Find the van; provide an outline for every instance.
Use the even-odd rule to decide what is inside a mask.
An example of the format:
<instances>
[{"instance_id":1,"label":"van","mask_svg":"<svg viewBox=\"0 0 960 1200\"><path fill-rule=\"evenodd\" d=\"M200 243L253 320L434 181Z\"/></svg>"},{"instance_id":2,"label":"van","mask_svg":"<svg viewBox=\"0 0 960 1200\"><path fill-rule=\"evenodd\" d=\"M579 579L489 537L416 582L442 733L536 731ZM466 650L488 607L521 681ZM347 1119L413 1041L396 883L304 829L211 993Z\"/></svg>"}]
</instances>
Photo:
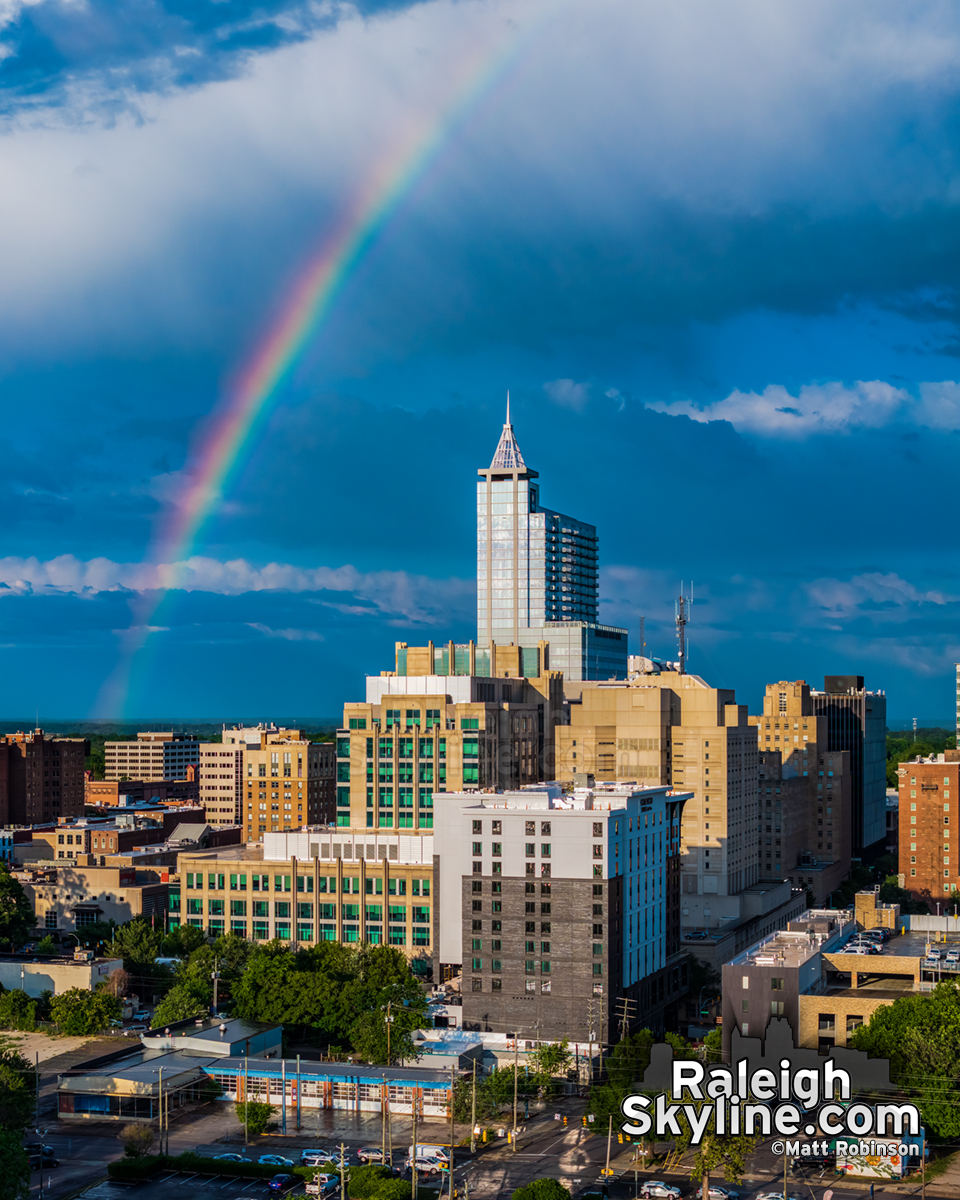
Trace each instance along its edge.
<instances>
[{"instance_id":1,"label":"van","mask_svg":"<svg viewBox=\"0 0 960 1200\"><path fill-rule=\"evenodd\" d=\"M412 1144L408 1147L407 1154L408 1158L412 1158L415 1150L418 1159L422 1157L427 1158L436 1159L448 1166L450 1158L450 1147L438 1144L433 1144L417 1143L415 1148Z\"/></svg>"}]
</instances>

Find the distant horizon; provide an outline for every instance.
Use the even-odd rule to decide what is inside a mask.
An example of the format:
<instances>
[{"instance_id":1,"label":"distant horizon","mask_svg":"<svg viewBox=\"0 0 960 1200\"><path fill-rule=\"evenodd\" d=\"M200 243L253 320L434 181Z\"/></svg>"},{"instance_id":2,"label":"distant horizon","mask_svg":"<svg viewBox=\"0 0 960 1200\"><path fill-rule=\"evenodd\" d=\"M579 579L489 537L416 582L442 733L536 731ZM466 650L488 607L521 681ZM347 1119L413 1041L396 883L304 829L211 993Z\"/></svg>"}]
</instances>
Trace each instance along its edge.
<instances>
[{"instance_id":1,"label":"distant horizon","mask_svg":"<svg viewBox=\"0 0 960 1200\"><path fill-rule=\"evenodd\" d=\"M99 718L49 717L40 720L39 725L32 719L0 717L0 723L20 729L44 728L53 726L126 728L134 726L145 731L163 732L163 726L210 725L251 727L269 722L289 728L297 726L339 727L342 722L340 716L297 716L282 715L269 717L215 717L211 716L171 717L136 717L124 719ZM951 730L955 729L956 719L952 716L948 718L916 717L918 730L936 728ZM913 717L892 717L887 719L887 728L893 732L911 732L913 727Z\"/></svg>"}]
</instances>

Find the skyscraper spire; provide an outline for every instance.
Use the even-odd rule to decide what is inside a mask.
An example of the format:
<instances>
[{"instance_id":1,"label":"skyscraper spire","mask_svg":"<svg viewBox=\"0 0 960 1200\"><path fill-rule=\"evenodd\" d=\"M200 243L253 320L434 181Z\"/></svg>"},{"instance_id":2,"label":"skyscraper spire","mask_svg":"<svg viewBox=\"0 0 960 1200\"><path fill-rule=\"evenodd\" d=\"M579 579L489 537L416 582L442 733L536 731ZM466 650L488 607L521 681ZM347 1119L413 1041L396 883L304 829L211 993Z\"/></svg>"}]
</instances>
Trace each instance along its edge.
<instances>
[{"instance_id":1,"label":"skyscraper spire","mask_svg":"<svg viewBox=\"0 0 960 1200\"><path fill-rule=\"evenodd\" d=\"M508 391L507 396L506 419L491 465L491 469L520 470L525 470L525 463L514 435L510 419L510 400Z\"/></svg>"}]
</instances>

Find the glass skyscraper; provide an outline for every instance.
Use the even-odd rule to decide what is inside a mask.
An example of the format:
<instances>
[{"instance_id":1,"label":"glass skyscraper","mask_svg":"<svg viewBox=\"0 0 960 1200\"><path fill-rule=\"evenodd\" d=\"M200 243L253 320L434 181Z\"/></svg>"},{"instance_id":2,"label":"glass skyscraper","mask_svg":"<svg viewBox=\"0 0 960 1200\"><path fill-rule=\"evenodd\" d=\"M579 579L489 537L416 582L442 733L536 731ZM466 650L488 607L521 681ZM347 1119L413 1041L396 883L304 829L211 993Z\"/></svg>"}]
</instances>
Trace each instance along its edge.
<instances>
[{"instance_id":1,"label":"glass skyscraper","mask_svg":"<svg viewBox=\"0 0 960 1200\"><path fill-rule=\"evenodd\" d=\"M478 646L513 645L520 647L524 675L537 675L541 669L562 670L568 680L624 678L627 666L627 631L597 624L599 591L598 539L595 526L544 508L539 501L538 473L526 466L511 425L508 399L507 418L490 467L478 469L477 522ZM542 642L550 643L543 662L539 660Z\"/></svg>"}]
</instances>

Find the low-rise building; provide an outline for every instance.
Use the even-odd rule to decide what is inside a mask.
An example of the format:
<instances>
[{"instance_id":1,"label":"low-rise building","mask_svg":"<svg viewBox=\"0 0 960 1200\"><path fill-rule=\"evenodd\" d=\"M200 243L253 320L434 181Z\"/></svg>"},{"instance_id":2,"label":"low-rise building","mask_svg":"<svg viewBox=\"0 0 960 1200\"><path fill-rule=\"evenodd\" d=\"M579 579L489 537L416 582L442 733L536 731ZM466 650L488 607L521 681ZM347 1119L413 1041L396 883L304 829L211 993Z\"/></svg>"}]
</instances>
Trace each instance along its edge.
<instances>
[{"instance_id":1,"label":"low-rise building","mask_svg":"<svg viewBox=\"0 0 960 1200\"><path fill-rule=\"evenodd\" d=\"M121 925L141 915L161 928L166 928L168 872L162 868L138 870L125 867L81 865L67 859L31 863L14 872L35 912L37 929L42 934L71 933L84 926L112 920Z\"/></svg>"},{"instance_id":2,"label":"low-rise building","mask_svg":"<svg viewBox=\"0 0 960 1200\"><path fill-rule=\"evenodd\" d=\"M737 1027L742 1035L764 1040L770 1017L785 1016L794 1030L795 1045L827 1052L834 1046L846 1046L851 1035L881 1007L909 994L928 992L944 978L960 978L960 952L955 961L936 951L931 954L931 933L925 930L907 930L897 905L879 905L875 890L857 894L854 917L835 909L810 909L785 929L757 943L724 965L722 973L723 1011L723 1054L729 1056L732 1030ZM878 953L861 953L855 946L857 930L886 927L893 934ZM949 947L960 951L960 936Z\"/></svg>"},{"instance_id":3,"label":"low-rise building","mask_svg":"<svg viewBox=\"0 0 960 1200\"><path fill-rule=\"evenodd\" d=\"M135 740L109 741L104 744L105 766L104 773L106 781L178 781L187 779L187 767L197 767L199 760L199 741L189 734L162 731L139 731Z\"/></svg>"},{"instance_id":4,"label":"low-rise building","mask_svg":"<svg viewBox=\"0 0 960 1200\"><path fill-rule=\"evenodd\" d=\"M22 989L32 998L39 998L45 991L57 995L75 988L90 990L109 979L112 974L123 967L122 959L95 956L92 952L81 951L72 957L58 956L32 956L28 961L24 956L0 955L0 984L5 990Z\"/></svg>"},{"instance_id":5,"label":"low-rise building","mask_svg":"<svg viewBox=\"0 0 960 1200\"><path fill-rule=\"evenodd\" d=\"M278 939L296 944L310 944L320 941L366 942L396 946L425 967L432 955L434 851L432 834L403 834L318 827L264 835L263 845L180 854L176 879L171 882L171 921L204 929L213 937L229 932L261 942Z\"/></svg>"},{"instance_id":6,"label":"low-rise building","mask_svg":"<svg viewBox=\"0 0 960 1200\"><path fill-rule=\"evenodd\" d=\"M188 765L185 778L174 780L136 780L126 779L122 783L118 780L95 780L88 777L85 782L85 805L96 807L113 807L148 801L164 802L173 800L195 802L199 801L199 772L194 766Z\"/></svg>"}]
</instances>

